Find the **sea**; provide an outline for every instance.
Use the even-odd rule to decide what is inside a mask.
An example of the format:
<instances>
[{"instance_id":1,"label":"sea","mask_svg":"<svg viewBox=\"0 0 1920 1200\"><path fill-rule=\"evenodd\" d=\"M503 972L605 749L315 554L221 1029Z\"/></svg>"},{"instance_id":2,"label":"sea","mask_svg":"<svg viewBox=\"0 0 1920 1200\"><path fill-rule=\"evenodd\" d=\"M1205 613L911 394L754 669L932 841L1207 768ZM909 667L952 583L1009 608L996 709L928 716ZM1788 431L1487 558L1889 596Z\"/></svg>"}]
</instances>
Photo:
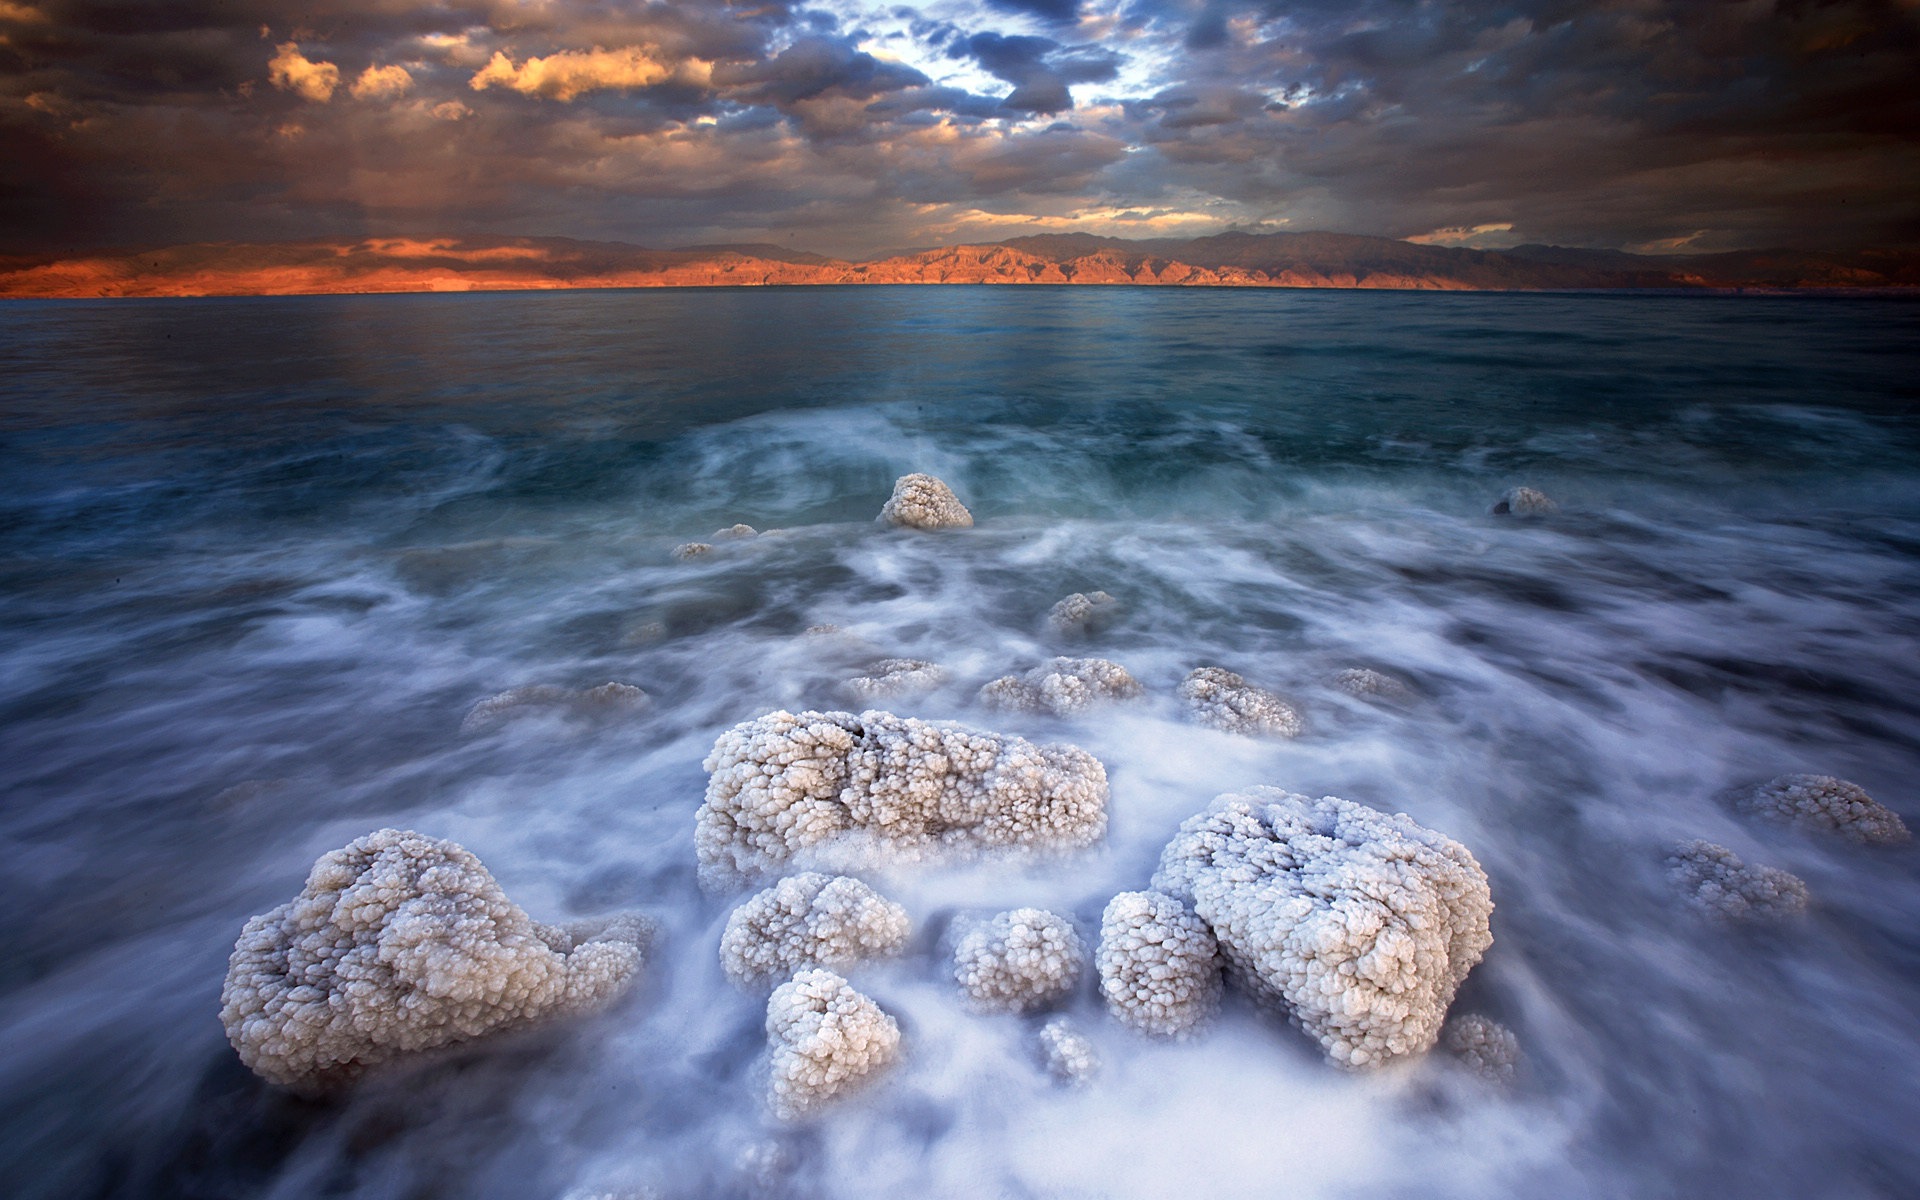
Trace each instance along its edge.
<instances>
[{"instance_id":1,"label":"sea","mask_svg":"<svg viewBox=\"0 0 1920 1200\"><path fill-rule=\"evenodd\" d=\"M27 1198L376 1198L1099 1197L1914 1197L1920 1176L1920 848L1864 846L1742 816L1726 793L1788 771L1839 776L1920 825L1920 301L1880 298L928 286L0 303L0 1191ZM1107 1017L1090 975L1064 1005L1101 1060L1083 1087L1059 1086L1036 1060L1033 1018L970 1012L942 947L955 920L1031 905L1070 917L1090 943L1111 895L1144 886L1175 827L1218 795L1256 784L1399 811L1467 846L1491 880L1493 945L1453 1005L1510 1027L1522 1053L1511 1085L1485 1083L1444 1051L1368 1074L1337 1071L1288 1023L1234 995L1208 1033L1187 1042L1146 1041ZM727 984L716 943L743 890L702 890L693 837L714 738L772 709L859 709L845 682L889 656L938 663L944 683L876 706L1089 750L1112 781L1108 836L1066 858L889 864L868 877L915 922L905 953L848 970L903 1030L895 1069L816 1117L784 1123L765 1104L764 997ZM611 1010L395 1067L318 1101L276 1092L242 1067L218 1020L227 957L246 918L293 898L317 856L387 826L468 847L537 921L643 911L662 929L640 982ZM1702 918L1669 884L1668 849L1698 837L1805 880L1812 904L1798 919L1735 925ZM1144 684L1144 697L1062 717L985 709L979 686L1061 655L1114 659ZM1295 739L1248 738L1194 724L1175 688L1200 665L1222 666L1288 698L1306 726ZM974 514L974 528L923 533L876 521L897 476L943 478ZM586 689L611 681L645 690L644 706L533 703L470 721L476 704L514 688ZM1069 637L1046 618L1065 595L1113 595L1110 623ZM1352 667L1392 676L1405 695L1354 697L1335 684ZM1519 485L1559 506L1533 520L1490 511Z\"/></svg>"}]
</instances>

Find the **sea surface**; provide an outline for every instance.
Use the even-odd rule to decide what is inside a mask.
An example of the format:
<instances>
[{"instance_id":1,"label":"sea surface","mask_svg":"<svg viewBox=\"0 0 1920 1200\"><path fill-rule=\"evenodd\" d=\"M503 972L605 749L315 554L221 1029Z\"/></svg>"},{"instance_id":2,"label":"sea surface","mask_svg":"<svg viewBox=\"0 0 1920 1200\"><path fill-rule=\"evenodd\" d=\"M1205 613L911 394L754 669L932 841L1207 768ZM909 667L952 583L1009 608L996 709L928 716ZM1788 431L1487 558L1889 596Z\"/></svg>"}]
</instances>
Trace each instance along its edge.
<instances>
[{"instance_id":1,"label":"sea surface","mask_svg":"<svg viewBox=\"0 0 1920 1200\"><path fill-rule=\"evenodd\" d=\"M9 1197L1014 1197L1914 1197L1920 1186L1920 849L1863 847L1752 822L1718 796L1789 770L1844 776L1920 825L1920 302L1861 299L920 287L0 304L0 1178ZM1455 1003L1512 1027L1525 1056L1511 1089L1483 1084L1445 1054L1369 1075L1334 1071L1298 1032L1236 1000L1201 1040L1150 1044L1106 1019L1090 979L1068 1005L1104 1061L1089 1087L1059 1088L1034 1061L1031 1020L970 1014L939 954L952 918L1034 904L1072 916L1090 941L1110 895L1143 886L1174 827L1218 794L1258 783L1405 812L1467 845L1492 879L1494 945ZM1086 747L1111 774L1111 833L1097 849L1059 861L904 867L871 880L915 918L909 953L850 973L903 1026L904 1059L886 1080L810 1122L780 1124L762 1101L763 1001L724 982L715 944L739 893L703 893L693 871L702 760L720 731L773 708L857 708L843 681L889 655L939 662L949 682L892 709ZM245 918L293 897L315 857L384 825L468 846L537 920L643 910L665 931L641 984L609 1013L388 1072L327 1103L276 1094L241 1067L217 1020L226 957ZM1811 912L1778 926L1716 926L1679 903L1661 865L1668 845L1698 836L1807 881ZM1116 659L1147 685L1145 699L1064 719L983 710L978 686L1062 652ZM1241 738L1190 724L1173 689L1197 665L1223 665L1294 700L1307 726L1295 741ZM919 470L947 479L976 515L973 530L915 534L875 523L895 477ZM637 711L537 706L462 730L475 703L521 684L587 687L613 680L650 694ZM1111 628L1070 641L1044 620L1055 600L1099 588L1121 601ZM1364 665L1408 684L1403 703L1348 697L1331 676ZM1488 513L1515 484L1552 495L1560 511L1529 522ZM681 562L671 551L737 522L778 532Z\"/></svg>"}]
</instances>

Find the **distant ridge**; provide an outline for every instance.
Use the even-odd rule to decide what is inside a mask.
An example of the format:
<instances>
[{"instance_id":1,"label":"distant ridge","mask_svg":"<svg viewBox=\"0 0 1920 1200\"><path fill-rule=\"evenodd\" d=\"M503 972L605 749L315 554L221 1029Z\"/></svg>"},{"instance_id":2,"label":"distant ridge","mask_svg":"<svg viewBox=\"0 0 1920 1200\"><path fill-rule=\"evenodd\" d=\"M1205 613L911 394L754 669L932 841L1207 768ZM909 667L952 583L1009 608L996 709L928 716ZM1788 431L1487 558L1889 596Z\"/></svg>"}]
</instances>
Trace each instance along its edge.
<instances>
[{"instance_id":1,"label":"distant ridge","mask_svg":"<svg viewBox=\"0 0 1920 1200\"><path fill-rule=\"evenodd\" d=\"M857 263L767 244L717 244L671 250L561 238L392 237L265 244L192 244L146 251L0 259L0 296L45 298L329 294L602 288L864 284L1054 284L1497 291L1594 289L1875 290L1920 288L1920 252L1891 250L1832 253L1779 250L1660 257L1532 244L1502 251L1438 247L1376 237L1331 233L1220 234L1201 238L1132 240L1065 232L938 248Z\"/></svg>"}]
</instances>

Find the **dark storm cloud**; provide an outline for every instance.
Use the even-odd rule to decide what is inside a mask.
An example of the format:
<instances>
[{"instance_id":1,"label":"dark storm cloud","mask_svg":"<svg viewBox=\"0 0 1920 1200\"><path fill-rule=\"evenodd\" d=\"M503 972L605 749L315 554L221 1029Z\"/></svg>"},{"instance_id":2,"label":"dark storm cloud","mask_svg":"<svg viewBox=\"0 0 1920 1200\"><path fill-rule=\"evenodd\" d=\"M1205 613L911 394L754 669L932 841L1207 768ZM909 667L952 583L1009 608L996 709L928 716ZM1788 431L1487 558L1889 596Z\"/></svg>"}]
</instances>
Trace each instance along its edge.
<instances>
[{"instance_id":1,"label":"dark storm cloud","mask_svg":"<svg viewBox=\"0 0 1920 1200\"><path fill-rule=\"evenodd\" d=\"M0 223L8 248L395 231L572 233L665 244L769 234L817 237L822 249L925 243L1005 217L1134 233L1235 223L1412 235L1508 226L1507 238L1593 245L1827 245L1920 238L1920 3L1915 0L1602 0L1598 3L1363 0L949 0L927 9L683 0L0 0Z\"/></svg>"}]
</instances>

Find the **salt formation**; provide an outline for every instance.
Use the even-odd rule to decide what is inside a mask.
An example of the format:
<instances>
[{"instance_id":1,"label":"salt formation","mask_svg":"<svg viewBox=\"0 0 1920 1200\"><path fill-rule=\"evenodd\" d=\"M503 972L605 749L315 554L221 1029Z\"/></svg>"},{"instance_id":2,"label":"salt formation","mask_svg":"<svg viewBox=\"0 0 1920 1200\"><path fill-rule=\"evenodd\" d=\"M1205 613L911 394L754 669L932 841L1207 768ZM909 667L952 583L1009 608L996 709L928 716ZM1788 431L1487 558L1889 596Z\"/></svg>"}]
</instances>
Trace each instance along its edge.
<instances>
[{"instance_id":1,"label":"salt formation","mask_svg":"<svg viewBox=\"0 0 1920 1200\"><path fill-rule=\"evenodd\" d=\"M907 658L889 658L873 663L863 675L847 680L844 685L847 692L862 700L880 699L923 693L939 685L946 678L944 669L929 661Z\"/></svg>"},{"instance_id":2,"label":"salt formation","mask_svg":"<svg viewBox=\"0 0 1920 1200\"><path fill-rule=\"evenodd\" d=\"M1097 591L1090 594L1075 592L1052 605L1047 617L1048 624L1056 634L1071 635L1092 633L1110 623L1117 614L1119 606L1114 597L1104 591Z\"/></svg>"},{"instance_id":3,"label":"salt formation","mask_svg":"<svg viewBox=\"0 0 1920 1200\"><path fill-rule=\"evenodd\" d=\"M1423 1052L1433 1045L1455 991L1492 942L1488 923L1492 907L1485 873L1465 847L1398 814L1390 815L1335 797L1312 799L1268 786L1219 797L1208 810L1187 820L1164 851L1152 887L1185 901L1213 932L1235 980L1258 1000L1279 1007L1338 1064L1356 1069Z\"/></svg>"},{"instance_id":4,"label":"salt formation","mask_svg":"<svg viewBox=\"0 0 1920 1200\"><path fill-rule=\"evenodd\" d=\"M1697 839L1673 847L1667 858L1667 875L1674 888L1697 912L1712 919L1730 921L1757 921L1782 919L1804 913L1810 897L1804 881L1781 869L1747 865L1729 848Z\"/></svg>"},{"instance_id":5,"label":"salt formation","mask_svg":"<svg viewBox=\"0 0 1920 1200\"><path fill-rule=\"evenodd\" d=\"M1099 1071L1099 1057L1093 1044L1075 1025L1069 1017L1059 1014L1046 1021L1035 1035L1042 1063L1050 1074L1058 1081L1069 1086L1083 1086Z\"/></svg>"},{"instance_id":6,"label":"salt formation","mask_svg":"<svg viewBox=\"0 0 1920 1200\"><path fill-rule=\"evenodd\" d=\"M1505 491L1490 510L1493 515L1509 515L1521 517L1535 517L1547 515L1557 511L1558 504L1543 493L1530 487L1520 486Z\"/></svg>"},{"instance_id":7,"label":"salt formation","mask_svg":"<svg viewBox=\"0 0 1920 1200\"><path fill-rule=\"evenodd\" d=\"M1124 1025L1152 1036L1181 1038L1190 1035L1210 1019L1218 1006L1222 990L1217 941L1205 923L1173 896L1144 890L1117 894L1104 909L1096 959L1102 994L1112 1015Z\"/></svg>"},{"instance_id":8,"label":"salt formation","mask_svg":"<svg viewBox=\"0 0 1920 1200\"><path fill-rule=\"evenodd\" d=\"M896 482L891 497L882 508L881 519L891 525L923 529L970 527L974 524L971 514L944 482L930 475L914 473L900 477Z\"/></svg>"},{"instance_id":9,"label":"salt formation","mask_svg":"<svg viewBox=\"0 0 1920 1200\"><path fill-rule=\"evenodd\" d=\"M1871 798L1859 785L1829 776L1809 774L1786 774L1732 796L1735 810L1806 830L1831 833L1861 844L1895 844L1907 842L1912 835L1900 816Z\"/></svg>"},{"instance_id":10,"label":"salt formation","mask_svg":"<svg viewBox=\"0 0 1920 1200\"><path fill-rule=\"evenodd\" d=\"M895 1020L833 971L811 967L776 989L769 999L765 1026L771 1049L769 1100L775 1114L784 1119L793 1119L809 1113L835 1097L867 1081L868 1076L890 1064L897 1056L901 1036Z\"/></svg>"},{"instance_id":11,"label":"salt formation","mask_svg":"<svg viewBox=\"0 0 1920 1200\"><path fill-rule=\"evenodd\" d=\"M798 968L812 966L843 968L863 959L897 954L911 933L906 909L880 895L860 880L807 871L781 880L740 905L730 916L720 942L720 958L728 980L742 987L759 987L788 977Z\"/></svg>"},{"instance_id":12,"label":"salt formation","mask_svg":"<svg viewBox=\"0 0 1920 1200\"><path fill-rule=\"evenodd\" d=\"M578 715L604 715L640 709L651 700L641 688L625 683L609 682L592 688L578 689L539 684L517 687L480 700L467 712L460 728L462 734L474 734L491 729L517 716L540 710L569 710Z\"/></svg>"},{"instance_id":13,"label":"salt formation","mask_svg":"<svg viewBox=\"0 0 1920 1200\"><path fill-rule=\"evenodd\" d=\"M507 897L478 858L454 842L383 828L318 859L298 897L248 921L234 947L223 991L221 1020L245 1065L272 1083L302 1091L319 1091L386 1060L491 1034L543 1019L591 1012L610 1005L637 973L651 929L633 917L560 928L538 925Z\"/></svg>"},{"instance_id":14,"label":"salt formation","mask_svg":"<svg viewBox=\"0 0 1920 1200\"><path fill-rule=\"evenodd\" d=\"M1345 693L1358 698L1371 698L1394 701L1402 701L1412 698L1411 689L1402 681L1392 676L1366 668L1350 668L1333 675L1332 684Z\"/></svg>"},{"instance_id":15,"label":"salt formation","mask_svg":"<svg viewBox=\"0 0 1920 1200\"><path fill-rule=\"evenodd\" d=\"M1219 667L1200 667L1191 672L1179 686L1178 693L1187 702L1196 719L1205 724L1227 732L1256 736L1297 737L1304 725L1297 711L1277 694L1251 685L1244 677Z\"/></svg>"},{"instance_id":16,"label":"salt formation","mask_svg":"<svg viewBox=\"0 0 1920 1200\"><path fill-rule=\"evenodd\" d=\"M1443 1045L1471 1071L1487 1082L1509 1086L1516 1076L1520 1055L1518 1037L1505 1026L1479 1014L1467 1014L1447 1022L1442 1037Z\"/></svg>"},{"instance_id":17,"label":"salt formation","mask_svg":"<svg viewBox=\"0 0 1920 1200\"><path fill-rule=\"evenodd\" d=\"M872 710L863 713L778 711L736 726L719 737L703 765L711 773L704 801L697 814L696 843L703 880L716 885L803 858L810 865L851 869L937 854L992 848L1075 848L1091 844L1105 834L1108 787L1104 766L1084 750L1065 744L1042 745L945 722L927 722Z\"/></svg>"},{"instance_id":18,"label":"salt formation","mask_svg":"<svg viewBox=\"0 0 1920 1200\"><path fill-rule=\"evenodd\" d=\"M1024 908L1002 913L966 928L954 945L954 975L976 1011L1025 1013L1044 1008L1070 995L1082 971L1086 957L1084 944L1068 919L1036 908Z\"/></svg>"},{"instance_id":19,"label":"salt formation","mask_svg":"<svg viewBox=\"0 0 1920 1200\"><path fill-rule=\"evenodd\" d=\"M678 545L671 551L673 559L685 561L711 553L715 549L711 544L698 542L691 542Z\"/></svg>"},{"instance_id":20,"label":"salt formation","mask_svg":"<svg viewBox=\"0 0 1920 1200\"><path fill-rule=\"evenodd\" d=\"M1056 658L1019 676L1005 676L983 686L977 699L987 707L1011 711L1047 712L1057 716L1069 716L1083 711L1100 701L1130 699L1142 695L1143 688L1123 666L1109 660L1094 658Z\"/></svg>"},{"instance_id":21,"label":"salt formation","mask_svg":"<svg viewBox=\"0 0 1920 1200\"><path fill-rule=\"evenodd\" d=\"M758 536L759 531L749 525L737 523L729 527L716 531L712 536L713 542L750 539Z\"/></svg>"}]
</instances>

